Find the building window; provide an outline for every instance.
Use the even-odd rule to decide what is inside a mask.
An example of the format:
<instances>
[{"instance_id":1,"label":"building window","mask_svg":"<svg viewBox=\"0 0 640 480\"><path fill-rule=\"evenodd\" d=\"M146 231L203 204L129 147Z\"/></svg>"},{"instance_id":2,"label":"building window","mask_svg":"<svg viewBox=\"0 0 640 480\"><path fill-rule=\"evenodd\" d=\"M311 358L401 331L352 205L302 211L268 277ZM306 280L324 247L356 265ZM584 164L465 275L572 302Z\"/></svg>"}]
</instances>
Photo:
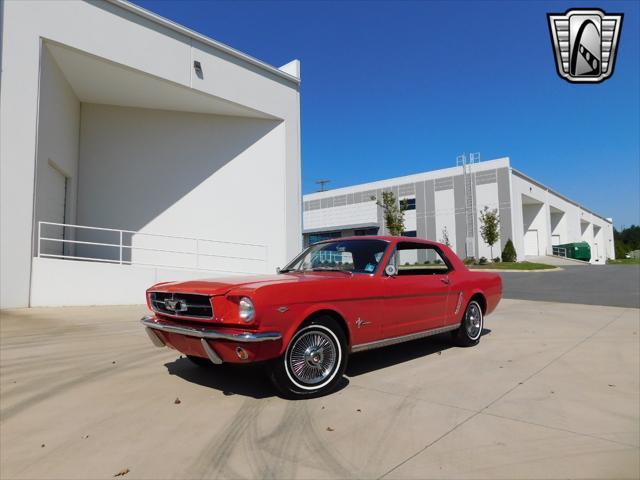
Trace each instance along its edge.
<instances>
[{"instance_id":1,"label":"building window","mask_svg":"<svg viewBox=\"0 0 640 480\"><path fill-rule=\"evenodd\" d=\"M334 238L338 238L342 236L340 231L335 232L331 232L313 233L308 235L308 245L318 242Z\"/></svg>"},{"instance_id":2,"label":"building window","mask_svg":"<svg viewBox=\"0 0 640 480\"><path fill-rule=\"evenodd\" d=\"M378 228L369 228L367 229L358 229L354 230L354 235L356 236L360 236L377 235L378 233Z\"/></svg>"},{"instance_id":3,"label":"building window","mask_svg":"<svg viewBox=\"0 0 640 480\"><path fill-rule=\"evenodd\" d=\"M400 199L401 205L402 206L404 206L405 210L415 210L416 208L416 198L414 197L412 198L408 198Z\"/></svg>"},{"instance_id":4,"label":"building window","mask_svg":"<svg viewBox=\"0 0 640 480\"><path fill-rule=\"evenodd\" d=\"M402 236L409 237L417 237L417 231L413 230L411 231L404 231L402 234Z\"/></svg>"}]
</instances>

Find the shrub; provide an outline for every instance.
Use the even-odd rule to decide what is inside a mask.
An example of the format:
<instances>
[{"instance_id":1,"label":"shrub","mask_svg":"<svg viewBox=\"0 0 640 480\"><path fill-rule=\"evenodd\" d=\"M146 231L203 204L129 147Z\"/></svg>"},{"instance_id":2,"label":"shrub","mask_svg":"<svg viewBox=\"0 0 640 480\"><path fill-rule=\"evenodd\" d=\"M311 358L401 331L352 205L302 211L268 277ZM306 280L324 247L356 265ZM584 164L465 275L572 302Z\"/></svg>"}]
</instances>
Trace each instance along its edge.
<instances>
[{"instance_id":1,"label":"shrub","mask_svg":"<svg viewBox=\"0 0 640 480\"><path fill-rule=\"evenodd\" d=\"M502 253L502 261L505 262L515 262L517 258L517 256L516 251L512 242L510 238L506 243Z\"/></svg>"},{"instance_id":2,"label":"shrub","mask_svg":"<svg viewBox=\"0 0 640 480\"><path fill-rule=\"evenodd\" d=\"M501 259L500 257L496 257L491 260L495 263L500 263Z\"/></svg>"},{"instance_id":3,"label":"shrub","mask_svg":"<svg viewBox=\"0 0 640 480\"><path fill-rule=\"evenodd\" d=\"M476 261L474 257L466 257L463 261L464 264L467 265L472 265L476 263Z\"/></svg>"},{"instance_id":4,"label":"shrub","mask_svg":"<svg viewBox=\"0 0 640 480\"><path fill-rule=\"evenodd\" d=\"M479 264L482 265L488 264L486 263L488 262L486 257L481 257L479 260Z\"/></svg>"}]
</instances>

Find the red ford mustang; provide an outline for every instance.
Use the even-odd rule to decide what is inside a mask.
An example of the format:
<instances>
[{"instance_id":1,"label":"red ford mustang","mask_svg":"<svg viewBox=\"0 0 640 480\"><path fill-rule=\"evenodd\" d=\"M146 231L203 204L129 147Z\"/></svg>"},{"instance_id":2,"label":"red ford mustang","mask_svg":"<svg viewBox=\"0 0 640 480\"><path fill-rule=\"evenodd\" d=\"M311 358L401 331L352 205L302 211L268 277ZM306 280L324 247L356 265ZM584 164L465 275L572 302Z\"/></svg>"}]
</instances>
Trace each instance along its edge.
<instances>
[{"instance_id":1,"label":"red ford mustang","mask_svg":"<svg viewBox=\"0 0 640 480\"><path fill-rule=\"evenodd\" d=\"M493 311L501 298L502 283L499 274L471 272L446 245L412 238L368 236L333 239L311 245L276 275L165 283L155 285L147 291L148 306L155 314L143 317L142 322L154 345L171 347L183 353L196 365L203 366L211 364L265 362L273 383L284 394L290 396L312 396L331 391L343 375L349 354L420 338L448 331L459 346L477 345L482 333L484 316Z\"/></svg>"}]
</instances>

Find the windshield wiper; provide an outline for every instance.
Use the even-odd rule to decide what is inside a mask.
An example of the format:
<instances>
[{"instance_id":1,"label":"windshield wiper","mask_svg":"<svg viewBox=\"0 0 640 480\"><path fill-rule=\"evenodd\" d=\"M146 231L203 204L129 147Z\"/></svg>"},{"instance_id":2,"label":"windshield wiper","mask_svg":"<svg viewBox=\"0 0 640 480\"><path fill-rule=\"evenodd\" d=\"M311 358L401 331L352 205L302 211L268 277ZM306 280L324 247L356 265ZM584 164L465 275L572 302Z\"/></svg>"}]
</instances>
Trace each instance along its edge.
<instances>
[{"instance_id":1,"label":"windshield wiper","mask_svg":"<svg viewBox=\"0 0 640 480\"><path fill-rule=\"evenodd\" d=\"M325 267L316 267L309 270L312 271L320 271L339 272L344 273L350 276L353 276L353 272L346 270L337 268Z\"/></svg>"}]
</instances>

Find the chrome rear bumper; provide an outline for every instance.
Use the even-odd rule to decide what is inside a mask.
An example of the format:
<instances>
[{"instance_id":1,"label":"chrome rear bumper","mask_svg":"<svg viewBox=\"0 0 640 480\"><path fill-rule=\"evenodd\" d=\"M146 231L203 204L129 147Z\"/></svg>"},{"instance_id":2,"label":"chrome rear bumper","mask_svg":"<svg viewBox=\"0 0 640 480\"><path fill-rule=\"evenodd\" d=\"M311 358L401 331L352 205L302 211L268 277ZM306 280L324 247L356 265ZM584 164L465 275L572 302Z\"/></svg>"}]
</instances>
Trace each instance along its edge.
<instances>
[{"instance_id":1,"label":"chrome rear bumper","mask_svg":"<svg viewBox=\"0 0 640 480\"><path fill-rule=\"evenodd\" d=\"M281 340L282 334L278 332L251 332L247 331L239 333L228 333L204 327L199 328L195 327L172 324L162 323L152 316L146 316L141 319L141 323L146 327L153 330L158 330L163 332L172 333L209 340L225 340L237 342L244 342L251 343Z\"/></svg>"}]
</instances>

